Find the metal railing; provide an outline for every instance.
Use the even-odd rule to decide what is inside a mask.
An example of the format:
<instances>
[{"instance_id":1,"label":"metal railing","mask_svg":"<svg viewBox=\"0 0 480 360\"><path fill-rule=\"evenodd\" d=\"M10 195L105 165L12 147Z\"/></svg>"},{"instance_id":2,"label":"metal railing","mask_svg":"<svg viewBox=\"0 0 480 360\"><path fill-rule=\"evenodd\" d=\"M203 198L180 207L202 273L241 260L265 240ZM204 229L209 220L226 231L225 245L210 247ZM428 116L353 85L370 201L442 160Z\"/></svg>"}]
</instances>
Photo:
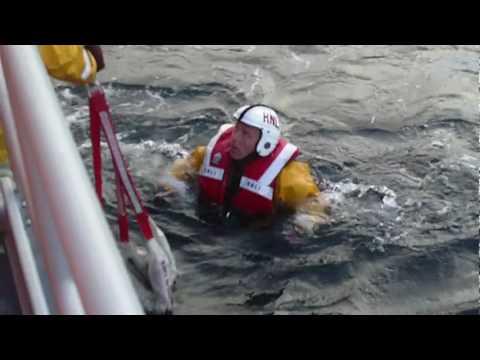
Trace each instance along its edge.
<instances>
[{"instance_id":1,"label":"metal railing","mask_svg":"<svg viewBox=\"0 0 480 360\"><path fill-rule=\"evenodd\" d=\"M25 45L1 45L0 50L0 117L7 142L10 162L15 181L26 201L31 222L31 230L20 210L20 198L11 181L4 179L0 182L4 202L3 217L7 233L6 241L23 312L38 314L143 314L142 308L114 239L60 107L56 94L35 46ZM39 268L45 268L48 281L43 281ZM42 255L36 256L31 245L38 245ZM48 298L54 299L49 304Z\"/></svg>"}]
</instances>

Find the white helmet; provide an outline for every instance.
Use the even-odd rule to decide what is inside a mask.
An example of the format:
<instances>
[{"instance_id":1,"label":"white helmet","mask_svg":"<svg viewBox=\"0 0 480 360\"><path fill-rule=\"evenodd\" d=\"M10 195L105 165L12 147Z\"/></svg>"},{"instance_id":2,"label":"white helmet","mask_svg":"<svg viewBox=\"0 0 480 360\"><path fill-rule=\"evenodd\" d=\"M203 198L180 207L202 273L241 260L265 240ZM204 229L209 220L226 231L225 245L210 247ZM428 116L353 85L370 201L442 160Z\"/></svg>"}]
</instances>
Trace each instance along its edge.
<instances>
[{"instance_id":1,"label":"white helmet","mask_svg":"<svg viewBox=\"0 0 480 360\"><path fill-rule=\"evenodd\" d=\"M242 107L236 111L233 117L237 120L247 125L257 128L261 130L261 136L256 149L259 156L264 157L269 156L275 149L280 139L280 125L278 116L274 110L264 105L248 105Z\"/></svg>"}]
</instances>

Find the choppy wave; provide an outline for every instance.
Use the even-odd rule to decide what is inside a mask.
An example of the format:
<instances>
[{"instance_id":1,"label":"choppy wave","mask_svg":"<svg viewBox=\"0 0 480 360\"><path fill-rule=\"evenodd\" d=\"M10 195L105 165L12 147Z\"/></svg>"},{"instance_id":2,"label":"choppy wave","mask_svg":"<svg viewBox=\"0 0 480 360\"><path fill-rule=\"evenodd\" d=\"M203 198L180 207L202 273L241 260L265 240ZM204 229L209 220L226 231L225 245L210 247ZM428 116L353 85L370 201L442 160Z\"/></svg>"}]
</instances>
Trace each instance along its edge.
<instances>
[{"instance_id":1,"label":"choppy wave","mask_svg":"<svg viewBox=\"0 0 480 360\"><path fill-rule=\"evenodd\" d=\"M273 46L113 46L106 49L109 67L103 76L122 148L149 209L170 240L181 272L176 291L177 313L256 314L470 313L478 306L478 187L479 183L477 79L479 50L476 46ZM183 157L197 145L205 144L221 124L228 122L233 111L246 102L268 102L279 110L287 137L302 148L304 160L309 162L333 203L333 224L316 227L311 234L298 234L295 226L312 220L301 214L280 219L272 230L257 232L236 228L212 228L198 219L195 210L195 196L190 189L168 177L168 168L176 158ZM83 90L58 87L63 107L87 168L91 169L88 135L88 110ZM180 194L155 201L159 182L169 182ZM107 213L114 226L114 192L111 185L107 187ZM148 292L136 283L148 309ZM106 162L107 178L112 176L111 164ZM108 159L108 149L102 144L104 155Z\"/></svg>"}]
</instances>

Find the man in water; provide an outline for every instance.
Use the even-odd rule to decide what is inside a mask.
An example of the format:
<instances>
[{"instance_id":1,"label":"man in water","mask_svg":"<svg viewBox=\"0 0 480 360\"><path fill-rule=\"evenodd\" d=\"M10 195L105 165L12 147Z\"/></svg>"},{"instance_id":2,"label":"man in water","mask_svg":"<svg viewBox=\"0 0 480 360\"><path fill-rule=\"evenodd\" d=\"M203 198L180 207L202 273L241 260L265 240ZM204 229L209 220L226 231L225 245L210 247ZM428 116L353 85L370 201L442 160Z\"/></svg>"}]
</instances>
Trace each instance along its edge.
<instances>
[{"instance_id":1,"label":"man in water","mask_svg":"<svg viewBox=\"0 0 480 360\"><path fill-rule=\"evenodd\" d=\"M254 105L241 107L234 115L235 124L223 125L207 146L199 146L185 159L178 160L172 165L171 174L179 180L186 181L196 179L199 191L200 217L224 222L232 218L239 219L244 224L269 225L278 212L300 212L307 215L312 225L329 223L330 205L325 196L321 193L312 176L309 164L296 160L300 154L299 149L281 136L279 117L273 109L264 105Z\"/></svg>"}]
</instances>

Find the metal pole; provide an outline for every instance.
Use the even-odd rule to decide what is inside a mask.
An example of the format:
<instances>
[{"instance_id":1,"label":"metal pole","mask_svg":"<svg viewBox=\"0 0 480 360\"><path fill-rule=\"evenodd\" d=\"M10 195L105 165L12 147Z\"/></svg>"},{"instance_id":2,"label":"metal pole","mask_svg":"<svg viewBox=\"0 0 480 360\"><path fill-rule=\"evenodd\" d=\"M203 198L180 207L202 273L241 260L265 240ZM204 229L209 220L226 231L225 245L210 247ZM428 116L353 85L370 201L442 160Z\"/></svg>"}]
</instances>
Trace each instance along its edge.
<instances>
[{"instance_id":1,"label":"metal pole","mask_svg":"<svg viewBox=\"0 0 480 360\"><path fill-rule=\"evenodd\" d=\"M31 150L29 155L38 166L38 180L43 187L47 201L52 212L53 221L67 256L87 314L143 314L143 311L109 227L92 187L88 175L76 148L75 143L67 126L53 89L37 51L33 46L2 45L0 50L12 111L22 137L22 141L29 145Z\"/></svg>"},{"instance_id":2,"label":"metal pole","mask_svg":"<svg viewBox=\"0 0 480 360\"><path fill-rule=\"evenodd\" d=\"M29 312L39 315L47 315L50 313L32 250L24 225L19 207L18 202L14 194L14 186L10 178L5 178L0 181L0 185L3 196L6 213L9 225L8 234L6 239L9 249L9 257L12 256L13 273L14 273L16 282L23 311ZM13 244L15 244L15 249L13 249Z\"/></svg>"},{"instance_id":3,"label":"metal pole","mask_svg":"<svg viewBox=\"0 0 480 360\"><path fill-rule=\"evenodd\" d=\"M54 221L54 216L49 202L45 193L45 184L40 180L38 166L29 154L25 159L25 167L27 174L28 187L31 191L32 197L30 201L30 212L32 215L32 226L37 239L39 240L46 267L50 285L54 294L56 313L60 314L77 315L85 315L84 307L76 284L61 241L58 228L56 228ZM23 137L20 141L25 149L26 147Z\"/></svg>"},{"instance_id":4,"label":"metal pole","mask_svg":"<svg viewBox=\"0 0 480 360\"><path fill-rule=\"evenodd\" d=\"M3 69L0 62L0 116L2 117L12 170L17 180L20 180L21 188L27 201L34 231L42 249L42 257L37 256L38 261L45 259L45 263L49 282L47 290L53 289L56 308L54 313L63 314L80 315L85 314L81 300L63 249L53 222L44 191L38 181L37 164L31 160L29 149L28 142L22 147L18 137L14 119L12 113L9 96L3 75Z\"/></svg>"},{"instance_id":5,"label":"metal pole","mask_svg":"<svg viewBox=\"0 0 480 360\"><path fill-rule=\"evenodd\" d=\"M22 192L25 196L25 198L29 199L30 195L28 190L25 170L24 168L22 152L19 144L14 120L12 116L9 98L3 74L3 70L1 58L0 59L0 120L2 123L6 141L7 143L8 154L10 162L10 166L13 172L17 185L20 185Z\"/></svg>"}]
</instances>

